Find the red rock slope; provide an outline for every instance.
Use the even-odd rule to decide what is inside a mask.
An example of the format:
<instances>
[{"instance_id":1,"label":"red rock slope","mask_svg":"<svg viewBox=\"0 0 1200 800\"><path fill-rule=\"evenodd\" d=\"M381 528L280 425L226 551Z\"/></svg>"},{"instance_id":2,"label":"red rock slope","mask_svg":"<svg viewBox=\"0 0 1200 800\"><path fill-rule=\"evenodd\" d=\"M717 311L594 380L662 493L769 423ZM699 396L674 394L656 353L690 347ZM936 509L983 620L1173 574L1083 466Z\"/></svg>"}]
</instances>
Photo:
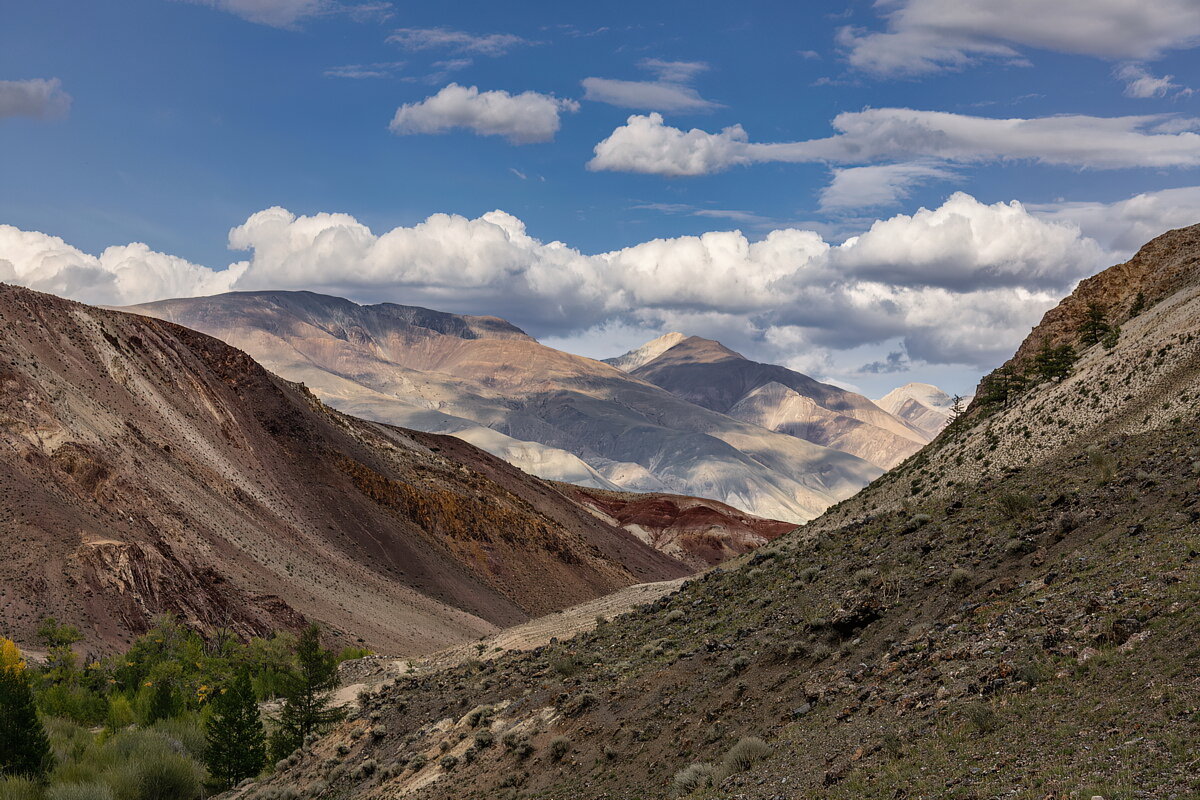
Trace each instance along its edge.
<instances>
[{"instance_id":1,"label":"red rock slope","mask_svg":"<svg viewBox=\"0 0 1200 800\"><path fill-rule=\"evenodd\" d=\"M767 519L748 514L718 501L677 495L653 493L637 494L614 492L571 485L561 485L560 489L584 506L593 510L605 520L622 527L657 549L669 554L698 569L704 569L750 551L797 528L794 523Z\"/></svg>"}]
</instances>

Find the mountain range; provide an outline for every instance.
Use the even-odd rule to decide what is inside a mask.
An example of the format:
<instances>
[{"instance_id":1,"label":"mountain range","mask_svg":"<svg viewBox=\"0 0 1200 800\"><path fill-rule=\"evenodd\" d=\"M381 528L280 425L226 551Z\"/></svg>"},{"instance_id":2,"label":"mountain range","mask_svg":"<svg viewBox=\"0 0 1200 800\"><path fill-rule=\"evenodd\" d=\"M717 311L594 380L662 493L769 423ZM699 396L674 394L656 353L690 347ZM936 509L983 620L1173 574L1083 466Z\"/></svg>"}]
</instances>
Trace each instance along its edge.
<instances>
[{"instance_id":1,"label":"mountain range","mask_svg":"<svg viewBox=\"0 0 1200 800\"><path fill-rule=\"evenodd\" d=\"M537 476L605 490L649 491L710 498L761 517L801 523L852 494L928 441L928 434L878 408L866 398L779 367L749 361L711 341L672 335L613 362L629 370L547 347L498 318L464 316L393 304L359 305L347 300L305 292L247 292L155 302L127 309L200 330L241 348L276 374L303 383L328 404L355 416L460 437ZM737 388L736 396L696 391L696 381Z\"/></svg>"}]
</instances>

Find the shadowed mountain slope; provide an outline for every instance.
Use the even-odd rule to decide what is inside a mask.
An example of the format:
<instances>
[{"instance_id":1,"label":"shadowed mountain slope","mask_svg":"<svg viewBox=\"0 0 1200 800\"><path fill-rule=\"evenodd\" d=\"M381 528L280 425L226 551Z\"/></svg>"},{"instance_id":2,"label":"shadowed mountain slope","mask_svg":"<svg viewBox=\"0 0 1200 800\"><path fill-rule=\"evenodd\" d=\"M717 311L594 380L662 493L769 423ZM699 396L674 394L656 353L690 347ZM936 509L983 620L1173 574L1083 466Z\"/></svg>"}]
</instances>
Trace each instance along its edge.
<instances>
[{"instance_id":1,"label":"shadowed mountain slope","mask_svg":"<svg viewBox=\"0 0 1200 800\"><path fill-rule=\"evenodd\" d=\"M1017 355L1041 350L1037 342L1076 343L1081 354L1068 375L1054 374L1001 401L986 379L970 410L921 453L813 522L744 558L686 582L679 591L565 642L448 670L397 678L366 699L363 710L267 782L370 799L415 793L431 800L495 797L658 798L889 800L896 798L1186 798L1200 794L1195 743L1200 740L1200 671L1195 634L1200 626L1200 234L1200 226L1160 236L1131 261L1084 283L1037 327ZM1110 321L1122 328L1115 341L1083 347L1072 309L1093 294L1105 297ZM479 705L486 707L489 738L475 739ZM380 740L354 735L374 723L387 727ZM341 747L342 763L332 770L327 759ZM378 772L355 770L369 759Z\"/></svg>"},{"instance_id":2,"label":"shadowed mountain slope","mask_svg":"<svg viewBox=\"0 0 1200 800\"><path fill-rule=\"evenodd\" d=\"M697 405L601 362L545 347L505 323L386 304L363 306L345 300L304 292L251 292L157 302L130 309L196 328L243 349L279 375L304 383L325 401L344 411L380 421L454 433L486 447L494 446L479 426L521 442L534 442L555 452L543 459L543 476L582 481L598 488L675 493L710 498L764 517L795 522L808 520L832 503L849 496L882 472L879 468L852 455L768 430Z\"/></svg>"},{"instance_id":3,"label":"shadowed mountain slope","mask_svg":"<svg viewBox=\"0 0 1200 800\"><path fill-rule=\"evenodd\" d=\"M886 469L914 453L931 438L929 434L888 413L863 396L819 381L781 366L752 361L714 341L691 336L630 371L632 375L656 385L685 400L744 421L858 456Z\"/></svg>"},{"instance_id":4,"label":"shadowed mountain slope","mask_svg":"<svg viewBox=\"0 0 1200 800\"><path fill-rule=\"evenodd\" d=\"M688 569L574 504L548 485L458 440L406 431L348 417L329 409L307 391L267 372L244 353L208 336L151 318L99 309L0 284L0 524L5 556L0 562L0 628L23 643L33 642L38 622L47 614L80 626L92 647L112 649L146 628L154 614L170 612L200 630L225 626L244 636L296 625L304 616L327 625L335 635L394 652L420 652L461 641L634 583L684 575ZM499 322L473 319L469 324L511 336Z\"/></svg>"}]
</instances>

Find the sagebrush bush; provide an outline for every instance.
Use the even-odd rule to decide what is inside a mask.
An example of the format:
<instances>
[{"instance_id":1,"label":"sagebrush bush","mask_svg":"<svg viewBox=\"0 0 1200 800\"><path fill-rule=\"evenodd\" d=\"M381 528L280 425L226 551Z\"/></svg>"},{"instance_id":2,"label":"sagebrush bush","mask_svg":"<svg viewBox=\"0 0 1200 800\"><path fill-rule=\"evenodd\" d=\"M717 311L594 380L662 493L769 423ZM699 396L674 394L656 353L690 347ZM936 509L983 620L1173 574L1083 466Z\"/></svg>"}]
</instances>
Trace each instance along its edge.
<instances>
[{"instance_id":1,"label":"sagebrush bush","mask_svg":"<svg viewBox=\"0 0 1200 800\"><path fill-rule=\"evenodd\" d=\"M1002 513L1009 517L1017 517L1024 513L1035 505L1034 500L1029 495L1022 492L1003 492L997 498L997 504Z\"/></svg>"},{"instance_id":2,"label":"sagebrush bush","mask_svg":"<svg viewBox=\"0 0 1200 800\"><path fill-rule=\"evenodd\" d=\"M572 743L569 737L561 735L553 738L550 742L548 748L550 758L554 761L560 761L571 749Z\"/></svg>"},{"instance_id":3,"label":"sagebrush bush","mask_svg":"<svg viewBox=\"0 0 1200 800\"><path fill-rule=\"evenodd\" d=\"M725 755L722 760L722 766L728 774L747 770L756 762L765 758L771 753L771 747L758 737L745 737L738 741Z\"/></svg>"},{"instance_id":4,"label":"sagebrush bush","mask_svg":"<svg viewBox=\"0 0 1200 800\"><path fill-rule=\"evenodd\" d=\"M970 583L972 578L972 572L963 568L956 568L949 573L947 581L951 588L960 589L967 587Z\"/></svg>"},{"instance_id":5,"label":"sagebrush bush","mask_svg":"<svg viewBox=\"0 0 1200 800\"><path fill-rule=\"evenodd\" d=\"M964 714L970 727L980 734L992 733L998 726L998 721L996 713L992 707L982 702L965 707Z\"/></svg>"},{"instance_id":6,"label":"sagebrush bush","mask_svg":"<svg viewBox=\"0 0 1200 800\"><path fill-rule=\"evenodd\" d=\"M715 782L716 770L711 764L699 763L694 763L676 772L672 783L679 794L689 794L702 788L706 788Z\"/></svg>"}]
</instances>

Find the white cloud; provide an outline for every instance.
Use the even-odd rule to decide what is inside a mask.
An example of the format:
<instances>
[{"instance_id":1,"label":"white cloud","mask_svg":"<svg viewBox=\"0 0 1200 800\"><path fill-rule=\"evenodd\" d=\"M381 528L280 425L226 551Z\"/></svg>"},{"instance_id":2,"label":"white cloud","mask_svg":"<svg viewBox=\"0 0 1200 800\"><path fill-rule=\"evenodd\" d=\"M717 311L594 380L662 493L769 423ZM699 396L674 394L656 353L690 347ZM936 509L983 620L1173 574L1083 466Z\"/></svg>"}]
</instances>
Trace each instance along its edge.
<instances>
[{"instance_id":1,"label":"white cloud","mask_svg":"<svg viewBox=\"0 0 1200 800\"><path fill-rule=\"evenodd\" d=\"M385 19L391 16L392 5L388 2L371 2L349 3L336 0L184 0L182 1L206 6L230 13L250 22L286 29L296 29L301 22L313 17L335 14L346 14L358 22L373 19Z\"/></svg>"},{"instance_id":2,"label":"white cloud","mask_svg":"<svg viewBox=\"0 0 1200 800\"><path fill-rule=\"evenodd\" d=\"M741 125L731 126L714 135L695 128L686 132L665 124L661 114L653 112L647 115L634 115L594 147L594 157L588 162L587 169L633 172L679 177L703 175L721 171L735 165L751 163L752 159L747 153L748 137Z\"/></svg>"},{"instance_id":3,"label":"white cloud","mask_svg":"<svg viewBox=\"0 0 1200 800\"><path fill-rule=\"evenodd\" d=\"M1174 75L1156 76L1150 73L1144 65L1136 63L1127 63L1118 67L1114 73L1117 78L1126 82L1125 95L1129 97L1143 99L1164 96L1170 92L1177 91L1182 94L1190 94L1191 90L1173 82Z\"/></svg>"},{"instance_id":4,"label":"white cloud","mask_svg":"<svg viewBox=\"0 0 1200 800\"><path fill-rule=\"evenodd\" d=\"M367 79L393 77L398 69L404 68L405 62L401 61L379 62L364 64L341 65L325 69L324 76L329 77L356 79Z\"/></svg>"},{"instance_id":5,"label":"white cloud","mask_svg":"<svg viewBox=\"0 0 1200 800\"><path fill-rule=\"evenodd\" d=\"M608 104L624 108L669 112L708 111L721 106L700 96L698 92L688 84L701 72L706 71L709 67L708 63L693 61L666 61L658 59L643 59L638 66L654 73L657 79L651 81L633 81L594 77L588 77L581 82L585 90L584 99Z\"/></svg>"},{"instance_id":6,"label":"white cloud","mask_svg":"<svg viewBox=\"0 0 1200 800\"><path fill-rule=\"evenodd\" d=\"M958 176L955 171L937 163L919 162L902 163L834 169L832 182L820 192L820 205L823 210L832 210L848 208L866 208L892 206L909 196L910 190L923 183L936 180L948 180Z\"/></svg>"},{"instance_id":7,"label":"white cloud","mask_svg":"<svg viewBox=\"0 0 1200 800\"><path fill-rule=\"evenodd\" d=\"M838 42L847 49L848 61L857 68L881 75L913 75L963 67L988 57L1020 62L1022 47L1112 59L1151 60L1170 50L1191 47L1200 42L1200 5L1190 0L1057 0L1048 3L1042 0L897 0L876 4L887 10L887 31L869 32L853 28L842 28Z\"/></svg>"},{"instance_id":8,"label":"white cloud","mask_svg":"<svg viewBox=\"0 0 1200 800\"><path fill-rule=\"evenodd\" d=\"M1041 219L1068 223L1078 226L1086 236L1094 239L1119 257L1127 256L1147 241L1169 229L1184 227L1200 223L1200 187L1183 187L1139 194L1127 199L1111 203L1091 202L1063 202L1028 206L1029 210Z\"/></svg>"},{"instance_id":9,"label":"white cloud","mask_svg":"<svg viewBox=\"0 0 1200 800\"><path fill-rule=\"evenodd\" d=\"M865 164L881 161L932 160L963 163L982 163L1009 160L1029 160L1047 164L1106 169L1137 167L1200 167L1200 135L1189 131L1168 133L1154 127L1177 119L1168 115L1101 117L1081 115L1002 119L898 108L885 108L841 113L831 123L837 134L826 138L795 142L753 143L739 124L714 134L698 129L685 131L666 125L660 114L634 115L596 146L588 168L676 176L704 175L744 164L774 162L815 162Z\"/></svg>"},{"instance_id":10,"label":"white cloud","mask_svg":"<svg viewBox=\"0 0 1200 800\"><path fill-rule=\"evenodd\" d=\"M229 291L245 268L245 264L218 271L192 264L183 259L150 250L146 245L139 243L109 247L98 257L87 254L69 245L60 238L33 231L24 231L8 225L0 225L0 280L87 302L102 304L130 304L169 297L206 295Z\"/></svg>"},{"instance_id":11,"label":"white cloud","mask_svg":"<svg viewBox=\"0 0 1200 800\"><path fill-rule=\"evenodd\" d=\"M327 0L189 0L189 2L205 5L233 14L251 22L282 28L291 28L304 19L325 13L331 9L332 3Z\"/></svg>"},{"instance_id":12,"label":"white cloud","mask_svg":"<svg viewBox=\"0 0 1200 800\"><path fill-rule=\"evenodd\" d=\"M0 81L0 119L11 117L29 117L39 119L52 119L67 115L72 99L69 94L63 91L58 78L11 81Z\"/></svg>"},{"instance_id":13,"label":"white cloud","mask_svg":"<svg viewBox=\"0 0 1200 800\"><path fill-rule=\"evenodd\" d=\"M860 236L836 246L811 229L782 228L755 242L736 230L653 240L608 253L586 254L561 242L544 242L530 235L519 218L498 210L474 219L438 213L421 223L376 234L346 213L298 216L278 207L258 212L230 231L229 247L250 252L247 259L219 272L137 246L113 247L95 258L47 235L0 227L0 278L92 302L125 303L170 296L254 289L310 289L372 302L391 301L467 313L499 314L539 335L586 339L588 330L622 325L657 330L685 330L756 348L762 355L785 361L802 352L823 353L821 359L868 346L904 347L911 359L987 367L1009 354L1036 319L1082 276L1118 259L1081 230L1066 211L1031 211L1016 203L987 205L959 193L939 207L880 221ZM1137 209L1110 205L1109 218L1147 218L1153 209Z\"/></svg>"},{"instance_id":14,"label":"white cloud","mask_svg":"<svg viewBox=\"0 0 1200 800\"><path fill-rule=\"evenodd\" d=\"M953 194L942 206L875 222L867 232L846 242L837 250L836 266L858 278L898 286L939 287L963 292L1001 286L1034 289L1062 289L1088 274L1109 256L1094 240L1082 237L1078 227L1068 222L1035 217L1020 203L984 205L962 192Z\"/></svg>"},{"instance_id":15,"label":"white cloud","mask_svg":"<svg viewBox=\"0 0 1200 800\"><path fill-rule=\"evenodd\" d=\"M600 102L624 108L678 112L710 110L720 105L704 99L694 88L671 83L642 81L631 81L593 77L587 77L581 83L585 90L584 100Z\"/></svg>"},{"instance_id":16,"label":"white cloud","mask_svg":"<svg viewBox=\"0 0 1200 800\"><path fill-rule=\"evenodd\" d=\"M673 83L690 83L697 75L710 69L710 65L706 62L700 61L676 61L648 58L639 62L639 66L655 73L658 80Z\"/></svg>"},{"instance_id":17,"label":"white cloud","mask_svg":"<svg viewBox=\"0 0 1200 800\"><path fill-rule=\"evenodd\" d=\"M470 53L487 56L500 56L519 46L531 44L528 40L516 35L505 33L476 34L444 28L403 28L395 30L386 40L391 43L396 44L406 49L416 51L434 49L444 49L460 53Z\"/></svg>"},{"instance_id":18,"label":"white cloud","mask_svg":"<svg viewBox=\"0 0 1200 800\"><path fill-rule=\"evenodd\" d=\"M524 144L551 141L560 126L560 112L575 112L580 107L576 101L530 91L514 95L504 91L479 91L477 87L465 87L452 82L434 95L417 103L405 104L398 109L389 127L396 134L432 134L443 133L455 128L465 128L479 135L500 135L515 144Z\"/></svg>"}]
</instances>

